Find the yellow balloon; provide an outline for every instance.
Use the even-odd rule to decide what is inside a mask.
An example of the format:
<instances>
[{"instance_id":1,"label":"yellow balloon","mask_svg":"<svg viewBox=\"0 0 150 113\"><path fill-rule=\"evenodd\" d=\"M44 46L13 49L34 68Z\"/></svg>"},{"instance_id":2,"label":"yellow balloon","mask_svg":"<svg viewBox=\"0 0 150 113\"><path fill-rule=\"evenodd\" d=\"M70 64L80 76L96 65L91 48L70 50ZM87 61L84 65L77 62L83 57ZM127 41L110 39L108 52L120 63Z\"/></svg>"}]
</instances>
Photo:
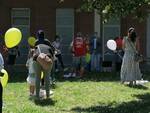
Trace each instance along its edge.
<instances>
[{"instance_id":1,"label":"yellow balloon","mask_svg":"<svg viewBox=\"0 0 150 113\"><path fill-rule=\"evenodd\" d=\"M33 37L29 37L28 40L29 45L34 46L36 41L37 40Z\"/></svg>"},{"instance_id":2,"label":"yellow balloon","mask_svg":"<svg viewBox=\"0 0 150 113\"><path fill-rule=\"evenodd\" d=\"M1 72L5 74L1 77L0 78L1 83L4 88L7 84L8 80L8 74L6 70L4 69L2 69Z\"/></svg>"},{"instance_id":3,"label":"yellow balloon","mask_svg":"<svg viewBox=\"0 0 150 113\"><path fill-rule=\"evenodd\" d=\"M17 28L11 28L7 30L5 34L5 43L8 48L12 48L16 46L20 43L22 36L22 35L21 31Z\"/></svg>"},{"instance_id":4,"label":"yellow balloon","mask_svg":"<svg viewBox=\"0 0 150 113\"><path fill-rule=\"evenodd\" d=\"M41 79L45 78L44 77L44 73L42 71L41 73Z\"/></svg>"}]
</instances>

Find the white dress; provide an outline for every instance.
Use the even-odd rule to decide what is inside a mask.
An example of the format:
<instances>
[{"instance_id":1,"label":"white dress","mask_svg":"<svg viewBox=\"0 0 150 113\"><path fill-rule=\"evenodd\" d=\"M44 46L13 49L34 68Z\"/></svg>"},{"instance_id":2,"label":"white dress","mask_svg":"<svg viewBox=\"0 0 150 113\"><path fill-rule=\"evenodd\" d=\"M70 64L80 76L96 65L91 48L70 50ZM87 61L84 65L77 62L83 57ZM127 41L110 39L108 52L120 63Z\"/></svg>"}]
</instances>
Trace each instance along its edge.
<instances>
[{"instance_id":1,"label":"white dress","mask_svg":"<svg viewBox=\"0 0 150 113\"><path fill-rule=\"evenodd\" d=\"M131 44L131 43L135 45L134 43L127 39L129 38L125 37L124 39L125 45L125 51L122 63L121 70L121 81L124 82L128 82L132 81L139 80L141 79L142 75L140 71L139 64L139 62L135 62L134 59L135 50Z\"/></svg>"}]
</instances>

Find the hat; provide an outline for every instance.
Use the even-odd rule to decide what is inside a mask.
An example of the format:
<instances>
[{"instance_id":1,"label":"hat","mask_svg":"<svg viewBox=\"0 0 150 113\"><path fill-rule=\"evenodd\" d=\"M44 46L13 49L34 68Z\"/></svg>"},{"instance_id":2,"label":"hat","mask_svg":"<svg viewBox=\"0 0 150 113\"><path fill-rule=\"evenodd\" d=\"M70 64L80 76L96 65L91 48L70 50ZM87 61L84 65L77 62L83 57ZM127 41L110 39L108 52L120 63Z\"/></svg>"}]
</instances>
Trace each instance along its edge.
<instances>
[{"instance_id":1,"label":"hat","mask_svg":"<svg viewBox=\"0 0 150 113\"><path fill-rule=\"evenodd\" d=\"M130 27L128 31L130 33L135 30L133 27Z\"/></svg>"}]
</instances>

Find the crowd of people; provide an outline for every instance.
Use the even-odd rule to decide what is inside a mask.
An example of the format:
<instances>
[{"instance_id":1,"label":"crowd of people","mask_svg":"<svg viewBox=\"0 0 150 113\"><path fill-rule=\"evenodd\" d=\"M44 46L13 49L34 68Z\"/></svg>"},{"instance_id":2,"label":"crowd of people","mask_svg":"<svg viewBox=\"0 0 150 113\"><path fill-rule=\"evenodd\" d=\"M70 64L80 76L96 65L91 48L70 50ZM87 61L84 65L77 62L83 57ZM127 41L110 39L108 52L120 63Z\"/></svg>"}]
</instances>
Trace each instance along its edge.
<instances>
[{"instance_id":1,"label":"crowd of people","mask_svg":"<svg viewBox=\"0 0 150 113\"><path fill-rule=\"evenodd\" d=\"M28 74L27 81L29 84L29 94L32 98L33 95L36 99L40 99L40 88L45 85L46 94L44 98L49 98L50 94L50 77L53 73L58 71L58 62L59 60L62 70L64 71L66 67L64 64L62 56L61 47L61 37L58 35L55 36L55 40L51 43L48 39L45 38L44 32L43 30L39 30L37 34L37 39L35 43L35 46L30 46L28 57L26 64L26 65L28 69ZM101 47L101 42L99 37L98 39L98 34L95 32L91 39L88 35L84 36L83 36L81 32L78 32L76 36L74 36L72 41L70 45L70 51L72 55L73 59L72 64L72 68L70 71L70 76L75 77L83 77L85 73L85 69L87 71L94 71L101 72L102 68L100 58L101 60L101 53L100 55ZM130 28L128 31L128 36L124 38L119 38L121 37L116 38L115 40L117 44L117 54L122 54L120 55L124 57L123 58L118 55L120 60L117 62L118 67L117 68L119 72L121 69L120 75L122 84L123 83L128 82L132 85L136 85L136 80L140 80L142 76L142 75L139 68L139 62L134 61L135 52L139 51L138 39L137 36L136 32L134 28ZM20 55L19 50L18 52L18 47L15 47L10 50L9 51L9 57L16 59L16 57ZM4 54L1 52L2 54L0 58L0 68L4 68L4 61L2 55ZM2 87L0 82L0 108L2 108ZM8 65L13 65L15 62L15 60L8 60ZM43 62L44 59L47 62ZM0 76L2 76L1 72Z\"/></svg>"},{"instance_id":2,"label":"crowd of people","mask_svg":"<svg viewBox=\"0 0 150 113\"><path fill-rule=\"evenodd\" d=\"M70 46L71 46L71 50L73 58L73 64L72 62L73 66L72 64L73 69L71 74L74 76L78 76L82 77L84 74L85 70L88 71L95 71L100 72L100 67L101 69L100 62L100 53L101 49L100 38L98 38L98 34L95 32L93 36L90 38L87 34L85 37L79 32L73 39L73 40Z\"/></svg>"},{"instance_id":3,"label":"crowd of people","mask_svg":"<svg viewBox=\"0 0 150 113\"><path fill-rule=\"evenodd\" d=\"M39 32L38 30L37 40L34 47L31 47L29 51L28 59L26 65L27 66L29 71L28 72L27 82L29 83L30 96L36 95L36 98L40 98L40 85L45 85L46 92L46 96L48 99L50 88L49 90L50 80L54 78L50 75L52 75L58 71L58 60L59 62L61 67L64 72L65 68L63 60L61 53L61 40L60 36L56 35L54 40L52 43L45 38L44 33L41 29ZM96 71L100 72L100 56L99 52L100 42L98 39L97 33L96 32L90 41L89 37L83 37L81 33L79 32L73 39L70 46L71 51L73 59L72 65L72 69L68 71L70 71L70 76L75 77L81 77L84 75L85 69L89 71ZM53 66L47 70L43 69L42 65L37 61L38 56L40 53L43 52L51 55L47 55L51 58L53 63L51 65ZM43 45L47 45L51 48L50 52L45 49ZM44 77L41 81L41 73L45 74L44 75ZM36 48L41 48L42 51L41 52L39 52L40 51ZM86 60L87 58L85 57L88 57L88 60ZM38 55L37 52L37 50L38 51Z\"/></svg>"},{"instance_id":4,"label":"crowd of people","mask_svg":"<svg viewBox=\"0 0 150 113\"><path fill-rule=\"evenodd\" d=\"M73 59L71 67L72 67L69 73L71 77L83 77L86 71L94 71L101 72L102 70L101 61L101 53L100 55L101 47L101 42L96 32L94 34L91 38L87 35L83 36L81 32L78 32L77 34L73 39L70 45L70 49L72 54ZM64 66L64 65L61 48L62 46L61 40L62 40L60 36L58 35L55 36L55 40L52 43L47 40L44 36L44 32L43 31L41 35L39 32L38 37L35 46L36 47L41 44L49 45L52 49L50 53L51 53L51 57L53 62L51 67L48 71L43 70L42 66L35 60L34 52L36 49L31 48L30 52L29 53L29 59L27 60L31 60L34 62L29 61L29 65L28 62L27 61L28 66L29 66L29 71L28 82L30 83L29 79L30 77L32 82L31 84L30 91L30 95L34 95L34 90L32 89L36 88L35 93L36 91L36 95L39 99L40 84L41 84L45 84L46 92L46 96L48 99L49 95L49 76L58 71L58 60L63 71L65 70L66 66ZM136 80L141 80L142 76L142 75L139 68L139 63L134 60L135 51L136 53L138 48L137 42L138 40L136 32L134 28L130 28L128 31L128 36L124 38L118 36L115 40L117 45L117 48L115 52L117 57L116 64L116 71L119 71L122 84L123 83L128 82L133 85L135 84ZM44 74L44 80L40 83L41 80L41 74L42 70ZM33 75L36 79L32 79ZM132 45L136 47L134 49ZM30 68L30 65L34 67ZM31 85L33 84L36 86ZM31 71L34 70L33 72Z\"/></svg>"}]
</instances>

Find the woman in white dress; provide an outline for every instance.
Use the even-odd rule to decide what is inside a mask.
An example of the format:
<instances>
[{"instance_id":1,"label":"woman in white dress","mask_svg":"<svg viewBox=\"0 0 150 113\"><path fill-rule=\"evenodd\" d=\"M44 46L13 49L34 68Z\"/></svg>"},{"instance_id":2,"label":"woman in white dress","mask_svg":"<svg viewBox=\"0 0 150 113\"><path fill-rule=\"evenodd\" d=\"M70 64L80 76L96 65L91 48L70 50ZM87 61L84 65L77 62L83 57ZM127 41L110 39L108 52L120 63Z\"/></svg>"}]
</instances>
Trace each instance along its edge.
<instances>
[{"instance_id":1,"label":"woman in white dress","mask_svg":"<svg viewBox=\"0 0 150 113\"><path fill-rule=\"evenodd\" d=\"M123 48L125 53L124 54L123 60L121 68L121 81L122 83L127 82L129 82L130 85L132 85L136 84L136 80L140 80L142 76L141 71L140 73L139 62L137 62L133 59L136 57L134 57L136 50L137 52L139 47L138 43L137 36L134 28L130 28L128 31L128 36L123 39Z\"/></svg>"}]
</instances>

